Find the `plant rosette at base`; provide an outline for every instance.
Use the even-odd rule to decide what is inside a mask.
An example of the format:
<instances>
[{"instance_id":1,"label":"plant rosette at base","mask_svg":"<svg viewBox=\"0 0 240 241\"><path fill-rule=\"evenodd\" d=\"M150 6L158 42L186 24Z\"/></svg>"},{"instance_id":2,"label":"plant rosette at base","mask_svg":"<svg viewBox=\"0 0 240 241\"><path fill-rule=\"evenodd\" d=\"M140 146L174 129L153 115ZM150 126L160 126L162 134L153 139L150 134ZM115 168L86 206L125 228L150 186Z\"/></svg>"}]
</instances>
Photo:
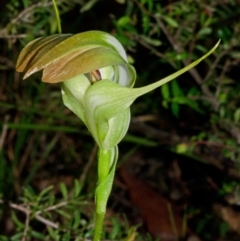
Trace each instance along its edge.
<instances>
[{"instance_id":1,"label":"plant rosette at base","mask_svg":"<svg viewBox=\"0 0 240 241\"><path fill-rule=\"evenodd\" d=\"M107 33L99 31L88 31L76 35L66 34L58 34L46 37L39 38L32 41L24 47L19 56L17 63L17 71L21 72L25 72L24 79L34 73L43 69L42 81L49 83L61 83L63 103L67 107L82 120L95 140L99 147L98 160L98 182L96 190L96 221L94 235L94 241L100 240L101 230L107 202L112 186L118 154L118 150L117 145L124 137L128 129L130 121L130 107L136 98L147 93L177 77L195 66L214 51L217 47L219 42L205 55L184 68L167 77L147 86L139 88L133 88L136 78L136 73L134 67L128 63L127 57L124 49L117 39Z\"/></svg>"}]
</instances>

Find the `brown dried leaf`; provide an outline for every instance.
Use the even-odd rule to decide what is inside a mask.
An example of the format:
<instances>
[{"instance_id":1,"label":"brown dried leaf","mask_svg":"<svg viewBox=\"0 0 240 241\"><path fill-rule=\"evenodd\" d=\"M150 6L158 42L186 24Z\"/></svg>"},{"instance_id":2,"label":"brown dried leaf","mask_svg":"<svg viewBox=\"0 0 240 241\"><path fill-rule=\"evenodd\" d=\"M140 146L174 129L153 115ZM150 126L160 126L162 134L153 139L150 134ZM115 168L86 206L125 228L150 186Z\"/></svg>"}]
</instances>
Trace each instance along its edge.
<instances>
[{"instance_id":1,"label":"brown dried leaf","mask_svg":"<svg viewBox=\"0 0 240 241\"><path fill-rule=\"evenodd\" d=\"M182 224L183 220L178 210L175 206L171 204L173 214L176 228L179 237L176 237L170 218L170 215L168 209L168 205L170 205L169 201L159 194L155 192L143 183L139 181L129 174L125 169L121 168L121 176L127 186L133 204L137 206L140 210L143 217L146 222L149 231L153 236L162 238L160 240L175 240L181 236L182 230Z\"/></svg>"}]
</instances>

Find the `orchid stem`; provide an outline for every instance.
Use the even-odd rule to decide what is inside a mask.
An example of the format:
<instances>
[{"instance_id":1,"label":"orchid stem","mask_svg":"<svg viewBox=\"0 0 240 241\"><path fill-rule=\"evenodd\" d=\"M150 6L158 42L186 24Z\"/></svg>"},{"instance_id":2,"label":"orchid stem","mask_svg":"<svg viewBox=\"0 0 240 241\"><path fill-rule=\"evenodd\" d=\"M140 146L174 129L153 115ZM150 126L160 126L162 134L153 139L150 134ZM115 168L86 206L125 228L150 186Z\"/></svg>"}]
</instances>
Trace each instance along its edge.
<instances>
[{"instance_id":1,"label":"orchid stem","mask_svg":"<svg viewBox=\"0 0 240 241\"><path fill-rule=\"evenodd\" d=\"M95 216L96 216L95 223L95 228L93 237L93 241L100 241L102 230L103 222L106 211L107 202L112 188L116 165L118 157L118 149L116 145L115 147L108 149L104 149L100 148L99 150L98 157L98 183L95 194L96 207Z\"/></svg>"},{"instance_id":2,"label":"orchid stem","mask_svg":"<svg viewBox=\"0 0 240 241\"><path fill-rule=\"evenodd\" d=\"M101 236L102 232L103 222L105 214L106 213L99 213L101 214L96 213L95 225L94 234L93 241L100 241Z\"/></svg>"}]
</instances>

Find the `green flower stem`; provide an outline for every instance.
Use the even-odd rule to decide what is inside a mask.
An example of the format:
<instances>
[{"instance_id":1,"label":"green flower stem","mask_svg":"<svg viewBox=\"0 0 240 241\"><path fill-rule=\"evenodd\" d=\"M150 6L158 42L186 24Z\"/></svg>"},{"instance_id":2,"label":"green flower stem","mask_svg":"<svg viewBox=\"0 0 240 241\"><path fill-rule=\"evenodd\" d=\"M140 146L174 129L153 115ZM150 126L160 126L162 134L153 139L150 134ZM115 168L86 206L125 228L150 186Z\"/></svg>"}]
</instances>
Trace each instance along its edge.
<instances>
[{"instance_id":1,"label":"green flower stem","mask_svg":"<svg viewBox=\"0 0 240 241\"><path fill-rule=\"evenodd\" d=\"M96 213L95 216L96 214L95 221L95 225L94 234L93 241L99 241L101 237L102 230L103 224L105 213L99 213L101 214Z\"/></svg>"},{"instance_id":2,"label":"green flower stem","mask_svg":"<svg viewBox=\"0 0 240 241\"><path fill-rule=\"evenodd\" d=\"M112 188L113 182L118 156L118 148L116 145L115 147L108 149L104 149L100 148L99 150L98 157L98 183L95 194L96 208L96 218L95 223L94 236L93 241L99 241L101 237L103 222L106 211L107 202Z\"/></svg>"},{"instance_id":3,"label":"green flower stem","mask_svg":"<svg viewBox=\"0 0 240 241\"><path fill-rule=\"evenodd\" d=\"M55 0L52 0L54 8L54 9L56 16L57 23L58 29L58 33L60 33L61 35L62 31L61 24L58 8Z\"/></svg>"}]
</instances>

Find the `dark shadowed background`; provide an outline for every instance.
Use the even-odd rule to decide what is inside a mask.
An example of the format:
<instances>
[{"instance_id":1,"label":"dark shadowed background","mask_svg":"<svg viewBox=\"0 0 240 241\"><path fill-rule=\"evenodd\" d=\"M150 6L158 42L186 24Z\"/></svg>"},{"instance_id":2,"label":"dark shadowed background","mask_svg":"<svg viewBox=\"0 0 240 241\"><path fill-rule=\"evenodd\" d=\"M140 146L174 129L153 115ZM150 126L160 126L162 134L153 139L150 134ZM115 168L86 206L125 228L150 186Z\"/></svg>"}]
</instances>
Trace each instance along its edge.
<instances>
[{"instance_id":1,"label":"dark shadowed background","mask_svg":"<svg viewBox=\"0 0 240 241\"><path fill-rule=\"evenodd\" d=\"M104 240L165 240L240 241L240 187L239 183L240 145L240 82L239 78L240 60L240 0L182 0L178 1L166 0L59 0L57 3L60 11L63 33L77 33L90 30L101 30L111 33L123 44L131 63L135 66L138 75L136 88L156 81L178 70L203 55L221 38L221 43L217 50L194 69L156 90L138 99L131 108L132 118L128 134L119 146L120 155L114 187L110 198L103 236ZM62 103L59 85L49 85L41 82L41 72L23 81L22 74L15 72L15 64L20 51L30 41L39 37L57 33L57 24L51 0L9 0L0 2L0 122L1 126L0 139L0 240L22 241L33 240L90 240L92 236L94 216L94 191L97 179L96 146L84 125Z\"/></svg>"}]
</instances>

